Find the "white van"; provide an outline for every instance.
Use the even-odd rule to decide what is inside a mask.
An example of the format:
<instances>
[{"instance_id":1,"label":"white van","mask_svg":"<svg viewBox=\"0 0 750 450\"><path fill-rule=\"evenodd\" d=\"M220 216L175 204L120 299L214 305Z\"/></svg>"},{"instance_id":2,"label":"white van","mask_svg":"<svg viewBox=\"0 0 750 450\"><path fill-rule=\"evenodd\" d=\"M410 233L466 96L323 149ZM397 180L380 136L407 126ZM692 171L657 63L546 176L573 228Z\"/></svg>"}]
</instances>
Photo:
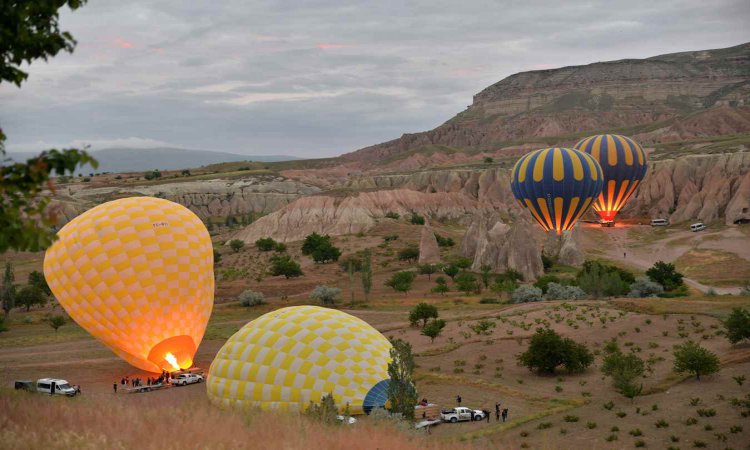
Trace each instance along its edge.
<instances>
[{"instance_id":1,"label":"white van","mask_svg":"<svg viewBox=\"0 0 750 450\"><path fill-rule=\"evenodd\" d=\"M696 232L704 230L707 228L705 224L701 222L699 222L691 225L690 228L692 232Z\"/></svg>"},{"instance_id":2,"label":"white van","mask_svg":"<svg viewBox=\"0 0 750 450\"><path fill-rule=\"evenodd\" d=\"M74 396L78 393L77 389L69 384L66 380L47 378L37 380L36 385L36 391L42 393L53 395L59 395Z\"/></svg>"},{"instance_id":3,"label":"white van","mask_svg":"<svg viewBox=\"0 0 750 450\"><path fill-rule=\"evenodd\" d=\"M669 225L669 221L666 219L661 218L657 219L652 219L651 222L651 226L667 226Z\"/></svg>"}]
</instances>

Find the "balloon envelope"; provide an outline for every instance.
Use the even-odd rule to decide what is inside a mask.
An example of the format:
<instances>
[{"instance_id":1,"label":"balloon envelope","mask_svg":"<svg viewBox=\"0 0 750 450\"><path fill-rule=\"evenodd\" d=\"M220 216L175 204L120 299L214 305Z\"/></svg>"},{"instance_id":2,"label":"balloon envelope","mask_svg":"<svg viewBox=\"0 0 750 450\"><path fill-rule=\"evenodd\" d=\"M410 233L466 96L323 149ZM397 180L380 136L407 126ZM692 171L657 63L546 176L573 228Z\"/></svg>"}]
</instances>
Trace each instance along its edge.
<instances>
[{"instance_id":1,"label":"balloon envelope","mask_svg":"<svg viewBox=\"0 0 750 450\"><path fill-rule=\"evenodd\" d=\"M101 204L75 218L63 227L58 234L59 238L46 253L44 263L45 276L54 295L73 320L135 367L152 372L171 371L191 367L195 352L202 339L213 304L214 283L213 268L213 249L210 237L201 220L187 208L166 200L148 197L132 197Z\"/></svg>"},{"instance_id":2,"label":"balloon envelope","mask_svg":"<svg viewBox=\"0 0 750 450\"><path fill-rule=\"evenodd\" d=\"M602 219L608 221L612 220L629 199L645 175L647 168L647 161L645 153L639 144L625 136L610 134L604 134L587 137L576 144L575 148L588 154L598 161L603 171L604 183L601 193L593 204L593 208Z\"/></svg>"},{"instance_id":3,"label":"balloon envelope","mask_svg":"<svg viewBox=\"0 0 750 450\"><path fill-rule=\"evenodd\" d=\"M388 373L387 365L390 360L390 341L364 321L341 311L313 306L297 306L284 308L268 313L247 324L228 340L219 352L210 367L207 388L209 398L214 404L240 409L257 408L303 411L311 401L318 403L325 394L332 393L336 403L342 410L348 403L351 413L369 412L372 407L382 407L387 400Z\"/></svg>"},{"instance_id":4,"label":"balloon envelope","mask_svg":"<svg viewBox=\"0 0 750 450\"><path fill-rule=\"evenodd\" d=\"M528 208L539 224L547 231L554 230L559 234L563 231L571 229L580 217L589 207L592 202L600 193L602 186L602 171L598 164L591 156L573 149L565 148L548 148L534 151L521 157L514 167L511 176L511 189L522 207Z\"/></svg>"}]
</instances>

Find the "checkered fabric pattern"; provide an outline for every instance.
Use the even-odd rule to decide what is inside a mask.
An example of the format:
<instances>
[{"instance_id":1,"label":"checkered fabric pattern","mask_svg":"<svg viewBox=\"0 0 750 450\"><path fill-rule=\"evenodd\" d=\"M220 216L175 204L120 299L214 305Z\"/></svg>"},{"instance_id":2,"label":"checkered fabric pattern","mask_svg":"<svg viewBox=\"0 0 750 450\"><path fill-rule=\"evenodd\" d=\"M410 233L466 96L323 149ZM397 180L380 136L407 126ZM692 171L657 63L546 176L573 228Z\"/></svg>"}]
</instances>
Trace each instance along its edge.
<instances>
[{"instance_id":1,"label":"checkered fabric pattern","mask_svg":"<svg viewBox=\"0 0 750 450\"><path fill-rule=\"evenodd\" d=\"M191 336L197 348L201 341L212 309L214 292L213 249L210 237L201 220L187 208L166 200L148 197L132 197L101 204L75 218L60 230L58 240L46 253L44 264L45 277L57 300L77 323L132 365L147 371L160 372L160 368L146 358L154 345L170 337L182 335Z\"/></svg>"},{"instance_id":2,"label":"checkered fabric pattern","mask_svg":"<svg viewBox=\"0 0 750 450\"><path fill-rule=\"evenodd\" d=\"M238 409L259 408L299 411L306 409L310 401L319 402L322 396L332 392L338 407L344 408L348 403L351 413L362 413L363 402L369 390L379 382L388 378L387 367L391 345L385 337L361 319L336 310L312 306L298 306L284 308L268 313L247 324L228 340L219 352L210 367L207 388L209 399L217 405Z\"/></svg>"}]
</instances>

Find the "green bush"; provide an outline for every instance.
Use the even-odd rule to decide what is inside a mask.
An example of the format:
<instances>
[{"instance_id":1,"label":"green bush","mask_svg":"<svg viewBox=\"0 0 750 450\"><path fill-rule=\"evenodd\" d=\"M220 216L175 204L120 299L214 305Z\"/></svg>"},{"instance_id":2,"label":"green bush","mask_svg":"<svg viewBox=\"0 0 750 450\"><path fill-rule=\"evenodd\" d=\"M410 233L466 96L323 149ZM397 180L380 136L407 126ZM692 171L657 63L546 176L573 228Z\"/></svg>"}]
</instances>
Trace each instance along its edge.
<instances>
[{"instance_id":1,"label":"green bush","mask_svg":"<svg viewBox=\"0 0 750 450\"><path fill-rule=\"evenodd\" d=\"M411 289L413 281L416 276L415 272L401 271L393 274L385 283L386 286L390 287L396 291L406 293Z\"/></svg>"},{"instance_id":2,"label":"green bush","mask_svg":"<svg viewBox=\"0 0 750 450\"><path fill-rule=\"evenodd\" d=\"M731 344L736 344L744 340L750 340L750 311L742 308L734 308L723 324L725 328L725 333Z\"/></svg>"},{"instance_id":3,"label":"green bush","mask_svg":"<svg viewBox=\"0 0 750 450\"><path fill-rule=\"evenodd\" d=\"M666 263L662 261L658 261L650 268L646 271L646 275L653 281L660 284L663 287L665 291L671 291L683 286L683 275L676 271L675 265L671 263Z\"/></svg>"},{"instance_id":4,"label":"green bush","mask_svg":"<svg viewBox=\"0 0 750 450\"><path fill-rule=\"evenodd\" d=\"M406 247L402 249L398 252L398 259L402 261L406 261L413 262L418 260L420 252L419 251L419 247L415 245L411 244Z\"/></svg>"},{"instance_id":5,"label":"green bush","mask_svg":"<svg viewBox=\"0 0 750 450\"><path fill-rule=\"evenodd\" d=\"M398 219L400 218L400 214L397 213L392 211L388 211L385 215L385 218L394 219Z\"/></svg>"},{"instance_id":6,"label":"green bush","mask_svg":"<svg viewBox=\"0 0 750 450\"><path fill-rule=\"evenodd\" d=\"M271 266L269 271L272 276L279 276L283 275L286 279L302 276L303 273L299 264L288 255L275 255L270 258Z\"/></svg>"},{"instance_id":7,"label":"green bush","mask_svg":"<svg viewBox=\"0 0 750 450\"><path fill-rule=\"evenodd\" d=\"M663 293L663 287L658 283L652 281L647 277L638 277L634 283L630 285L630 292L628 293L628 297L640 298L653 297Z\"/></svg>"},{"instance_id":8,"label":"green bush","mask_svg":"<svg viewBox=\"0 0 750 450\"><path fill-rule=\"evenodd\" d=\"M267 237L265 238L260 238L255 241L255 245L258 250L266 252L273 250L276 243L271 237Z\"/></svg>"},{"instance_id":9,"label":"green bush","mask_svg":"<svg viewBox=\"0 0 750 450\"><path fill-rule=\"evenodd\" d=\"M455 241L453 239L449 237L445 237L435 233L434 235L438 244L439 247L452 247L455 245Z\"/></svg>"},{"instance_id":10,"label":"green bush","mask_svg":"<svg viewBox=\"0 0 750 450\"><path fill-rule=\"evenodd\" d=\"M481 288L476 276L474 274L467 272L462 272L455 277L455 281L457 289L463 292L467 295L473 293L479 293Z\"/></svg>"},{"instance_id":11,"label":"green bush","mask_svg":"<svg viewBox=\"0 0 750 450\"><path fill-rule=\"evenodd\" d=\"M341 292L340 288L326 286L324 285L319 285L314 289L310 295L311 299L319 301L325 305L333 305Z\"/></svg>"},{"instance_id":12,"label":"green bush","mask_svg":"<svg viewBox=\"0 0 750 450\"><path fill-rule=\"evenodd\" d=\"M534 286L540 288L543 294L547 294L548 285L553 282L557 283L561 282L558 276L552 275L541 275L534 284Z\"/></svg>"},{"instance_id":13,"label":"green bush","mask_svg":"<svg viewBox=\"0 0 750 450\"><path fill-rule=\"evenodd\" d=\"M235 252L239 252L239 250L243 248L245 244L245 242L239 239L234 239L229 242L229 244L230 248Z\"/></svg>"},{"instance_id":14,"label":"green bush","mask_svg":"<svg viewBox=\"0 0 750 450\"><path fill-rule=\"evenodd\" d=\"M719 358L713 353L692 341L689 341L682 345L675 346L674 353L674 370L677 372L689 372L694 374L699 381L701 375L708 375L719 371Z\"/></svg>"},{"instance_id":15,"label":"green bush","mask_svg":"<svg viewBox=\"0 0 750 450\"><path fill-rule=\"evenodd\" d=\"M304 255L312 255L315 250L322 246L331 245L331 239L329 235L324 236L317 233L316 231L311 234L306 236L303 242L301 250Z\"/></svg>"},{"instance_id":16,"label":"green bush","mask_svg":"<svg viewBox=\"0 0 750 450\"><path fill-rule=\"evenodd\" d=\"M412 213L410 220L410 223L416 225L424 225L425 223L425 218L422 216L416 213Z\"/></svg>"},{"instance_id":17,"label":"green bush","mask_svg":"<svg viewBox=\"0 0 750 450\"><path fill-rule=\"evenodd\" d=\"M311 254L312 259L317 263L321 263L323 264L337 261L341 255L341 250L333 245L329 242L323 242L314 249Z\"/></svg>"},{"instance_id":18,"label":"green bush","mask_svg":"<svg viewBox=\"0 0 750 450\"><path fill-rule=\"evenodd\" d=\"M244 290L239 296L239 301L242 306L249 307L261 305L265 303L265 298L264 294L250 290Z\"/></svg>"},{"instance_id":19,"label":"green bush","mask_svg":"<svg viewBox=\"0 0 750 450\"><path fill-rule=\"evenodd\" d=\"M438 310L436 306L430 304L424 303L419 303L410 311L409 316L409 321L412 327L418 325L419 321L422 321L422 327L426 326L429 319L434 319L438 318Z\"/></svg>"},{"instance_id":20,"label":"green bush","mask_svg":"<svg viewBox=\"0 0 750 450\"><path fill-rule=\"evenodd\" d=\"M554 374L557 367L562 365L568 372L575 373L582 372L593 363L594 357L585 345L576 342L569 338L563 338L553 330L540 328L531 339L528 349L518 357L519 363L533 371L543 373Z\"/></svg>"},{"instance_id":21,"label":"green bush","mask_svg":"<svg viewBox=\"0 0 750 450\"><path fill-rule=\"evenodd\" d=\"M511 299L513 303L518 303L535 302L542 301L543 297L542 290L538 288L531 285L522 285L515 290L512 294Z\"/></svg>"}]
</instances>

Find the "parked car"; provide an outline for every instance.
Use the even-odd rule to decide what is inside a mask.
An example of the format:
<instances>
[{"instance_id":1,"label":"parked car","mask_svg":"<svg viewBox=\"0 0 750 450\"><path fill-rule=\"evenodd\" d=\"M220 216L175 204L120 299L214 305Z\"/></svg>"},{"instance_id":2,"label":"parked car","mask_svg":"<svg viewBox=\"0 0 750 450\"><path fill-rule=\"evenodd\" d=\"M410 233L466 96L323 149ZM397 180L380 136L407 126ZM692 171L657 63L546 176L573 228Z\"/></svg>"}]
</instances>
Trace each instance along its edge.
<instances>
[{"instance_id":1,"label":"parked car","mask_svg":"<svg viewBox=\"0 0 750 450\"><path fill-rule=\"evenodd\" d=\"M451 409L442 411L440 417L445 422L455 423L461 421L476 421L483 420L485 417L484 413L480 410L474 410L467 407L458 407Z\"/></svg>"},{"instance_id":2,"label":"parked car","mask_svg":"<svg viewBox=\"0 0 750 450\"><path fill-rule=\"evenodd\" d=\"M175 386L184 386L189 384L200 383L204 381L204 377L202 375L189 373L184 373L171 378L170 383Z\"/></svg>"},{"instance_id":3,"label":"parked car","mask_svg":"<svg viewBox=\"0 0 750 450\"><path fill-rule=\"evenodd\" d=\"M691 225L690 228L692 232L696 232L704 230L707 228L705 224L701 222L699 222Z\"/></svg>"},{"instance_id":4,"label":"parked car","mask_svg":"<svg viewBox=\"0 0 750 450\"><path fill-rule=\"evenodd\" d=\"M599 222L601 227L614 227L615 225L615 224L614 220L600 220Z\"/></svg>"},{"instance_id":5,"label":"parked car","mask_svg":"<svg viewBox=\"0 0 750 450\"><path fill-rule=\"evenodd\" d=\"M660 218L656 218L658 219L652 219L651 222L651 226L667 226L669 225L669 221L666 219Z\"/></svg>"},{"instance_id":6,"label":"parked car","mask_svg":"<svg viewBox=\"0 0 750 450\"><path fill-rule=\"evenodd\" d=\"M33 392L38 392L53 395L65 395L70 397L74 396L80 392L80 389L76 386L71 386L65 379L43 378L36 381L37 382L26 380L17 380L14 384L15 389L22 390L27 390Z\"/></svg>"}]
</instances>

